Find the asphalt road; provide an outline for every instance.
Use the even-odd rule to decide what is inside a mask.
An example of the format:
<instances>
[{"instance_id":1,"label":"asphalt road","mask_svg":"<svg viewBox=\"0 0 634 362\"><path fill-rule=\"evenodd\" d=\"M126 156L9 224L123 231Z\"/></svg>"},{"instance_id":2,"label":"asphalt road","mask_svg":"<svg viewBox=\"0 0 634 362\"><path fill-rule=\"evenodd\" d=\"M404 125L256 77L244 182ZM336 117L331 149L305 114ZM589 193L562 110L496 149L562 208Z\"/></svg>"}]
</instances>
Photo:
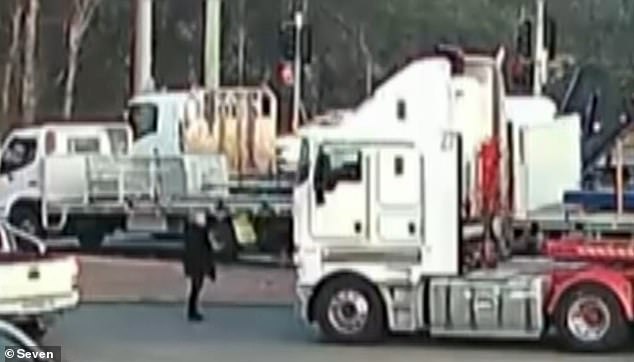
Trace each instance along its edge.
<instances>
[{"instance_id":1,"label":"asphalt road","mask_svg":"<svg viewBox=\"0 0 634 362\"><path fill-rule=\"evenodd\" d=\"M547 362L585 362L595 361L628 362L634 361L634 352L599 356L595 355L578 356L555 352L549 344L439 341L429 341L421 337L394 337L385 344L371 347L333 346L321 343L315 333L301 324L295 317L291 307L207 307L205 311L207 319L203 323L194 325L184 321L182 307L175 305L129 305L121 304L101 305L93 304L84 306L62 318L44 341L46 345L62 345L64 359L71 362L112 362L116 361L157 362L221 361L226 362L280 362L284 361L327 362L343 361L348 362L392 362L405 361L428 362Z\"/></svg>"}]
</instances>

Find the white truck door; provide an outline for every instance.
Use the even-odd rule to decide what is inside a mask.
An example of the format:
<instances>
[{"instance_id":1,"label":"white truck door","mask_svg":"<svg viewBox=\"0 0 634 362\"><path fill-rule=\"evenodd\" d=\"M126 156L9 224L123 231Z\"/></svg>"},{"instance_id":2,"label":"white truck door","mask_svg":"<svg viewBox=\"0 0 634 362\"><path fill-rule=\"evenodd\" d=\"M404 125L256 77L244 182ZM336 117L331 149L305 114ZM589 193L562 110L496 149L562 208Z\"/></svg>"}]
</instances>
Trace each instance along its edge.
<instances>
[{"instance_id":1,"label":"white truck door","mask_svg":"<svg viewBox=\"0 0 634 362\"><path fill-rule=\"evenodd\" d=\"M373 228L376 232L376 240L381 243L417 243L421 236L421 216L423 201L420 181L423 158L412 148L400 147L381 148L378 154L377 162L378 166L375 174L376 184L373 188L375 195L374 219L379 223Z\"/></svg>"},{"instance_id":2,"label":"white truck door","mask_svg":"<svg viewBox=\"0 0 634 362\"><path fill-rule=\"evenodd\" d=\"M317 157L317 168L313 180L315 186L311 201L310 229L312 236L317 239L336 239L339 243L348 239L353 242L367 238L368 226L367 203L368 193L368 178L366 166L369 160L360 147L352 145L328 144L322 146Z\"/></svg>"}]
</instances>

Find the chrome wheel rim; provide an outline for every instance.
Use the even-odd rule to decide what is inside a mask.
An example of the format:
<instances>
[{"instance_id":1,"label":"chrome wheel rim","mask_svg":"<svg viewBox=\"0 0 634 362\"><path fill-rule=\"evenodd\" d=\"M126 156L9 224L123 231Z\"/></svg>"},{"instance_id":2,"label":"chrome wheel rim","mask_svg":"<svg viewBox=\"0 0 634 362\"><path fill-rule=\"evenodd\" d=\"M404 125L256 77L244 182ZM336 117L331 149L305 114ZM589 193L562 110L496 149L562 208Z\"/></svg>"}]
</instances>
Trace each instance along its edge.
<instances>
[{"instance_id":1,"label":"chrome wheel rim","mask_svg":"<svg viewBox=\"0 0 634 362\"><path fill-rule=\"evenodd\" d=\"M366 297L361 293L355 290L350 289L346 289L337 292L331 299L328 309L328 318L331 325L338 333L348 335L353 335L362 331L367 322L369 311L369 303Z\"/></svg>"},{"instance_id":2,"label":"chrome wheel rim","mask_svg":"<svg viewBox=\"0 0 634 362\"><path fill-rule=\"evenodd\" d=\"M594 296L582 297L575 301L570 308L567 317L567 327L571 334L577 339L584 342L595 342L601 340L606 334L609 329L611 318L608 306L602 299Z\"/></svg>"}]
</instances>

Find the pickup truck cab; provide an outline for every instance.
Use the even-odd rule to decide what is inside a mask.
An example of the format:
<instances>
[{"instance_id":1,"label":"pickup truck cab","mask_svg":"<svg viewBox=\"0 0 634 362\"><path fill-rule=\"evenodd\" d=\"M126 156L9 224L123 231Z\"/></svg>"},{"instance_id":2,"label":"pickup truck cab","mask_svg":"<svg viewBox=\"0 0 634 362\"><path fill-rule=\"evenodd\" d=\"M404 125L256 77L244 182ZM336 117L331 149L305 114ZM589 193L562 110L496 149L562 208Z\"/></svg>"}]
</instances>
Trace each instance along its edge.
<instances>
[{"instance_id":1,"label":"pickup truck cab","mask_svg":"<svg viewBox=\"0 0 634 362\"><path fill-rule=\"evenodd\" d=\"M43 335L55 316L63 312L74 308L78 305L80 297L78 283L79 266L76 258L72 256L52 255L48 253L45 244L37 238L11 225L5 221L0 221L0 289L0 319L8 320L22 327L30 333L37 337Z\"/></svg>"}]
</instances>

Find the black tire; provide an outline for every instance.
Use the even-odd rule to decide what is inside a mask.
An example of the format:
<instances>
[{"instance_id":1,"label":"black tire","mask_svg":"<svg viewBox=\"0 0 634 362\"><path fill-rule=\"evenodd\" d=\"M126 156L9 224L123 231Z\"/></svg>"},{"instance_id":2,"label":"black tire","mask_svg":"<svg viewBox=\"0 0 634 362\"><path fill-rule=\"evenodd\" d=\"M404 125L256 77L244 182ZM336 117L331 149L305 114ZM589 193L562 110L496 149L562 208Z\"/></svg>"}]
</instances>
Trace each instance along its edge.
<instances>
[{"instance_id":1,"label":"black tire","mask_svg":"<svg viewBox=\"0 0 634 362\"><path fill-rule=\"evenodd\" d=\"M105 237L104 233L98 230L93 231L85 231L78 233L77 237L81 248L86 251L97 251L101 246L103 242L104 237Z\"/></svg>"},{"instance_id":2,"label":"black tire","mask_svg":"<svg viewBox=\"0 0 634 362\"><path fill-rule=\"evenodd\" d=\"M10 224L24 231L34 235L38 237L43 237L43 229L40 221L39 215L33 208L26 206L16 206L11 212L9 219Z\"/></svg>"},{"instance_id":3,"label":"black tire","mask_svg":"<svg viewBox=\"0 0 634 362\"><path fill-rule=\"evenodd\" d=\"M563 295L555 313L554 318L561 347L567 350L577 352L606 352L618 350L626 345L629 339L630 331L628 323L624 316L623 309L615 295L609 290L602 286L594 284L583 284L574 287ZM601 301L607 308L609 315L609 323L606 331L601 337L591 341L585 341L579 338L570 330L567 320L568 315L575 302L579 301L581 297L589 297Z\"/></svg>"},{"instance_id":4,"label":"black tire","mask_svg":"<svg viewBox=\"0 0 634 362\"><path fill-rule=\"evenodd\" d=\"M25 334L26 334L30 337L35 341L39 343L44 337L48 331L47 327L44 323L40 323L40 321L36 319L32 319L24 322L18 323L17 326L23 330Z\"/></svg>"},{"instance_id":5,"label":"black tire","mask_svg":"<svg viewBox=\"0 0 634 362\"><path fill-rule=\"evenodd\" d=\"M214 248L214 252L217 259L223 261L230 262L237 261L239 250L235 233L231 220L227 218L227 219L215 223L211 225L209 231L214 240L212 242Z\"/></svg>"},{"instance_id":6,"label":"black tire","mask_svg":"<svg viewBox=\"0 0 634 362\"><path fill-rule=\"evenodd\" d=\"M337 343L375 343L381 341L385 335L386 318L384 305L381 298L372 286L363 280L359 278L351 276L343 276L332 280L322 287L316 296L315 305L315 318L326 341ZM345 290L351 290L363 295L368 304L368 311L366 320L362 327L355 333L343 333L336 328L331 322L329 315L329 310L331 302L339 292Z\"/></svg>"}]
</instances>

